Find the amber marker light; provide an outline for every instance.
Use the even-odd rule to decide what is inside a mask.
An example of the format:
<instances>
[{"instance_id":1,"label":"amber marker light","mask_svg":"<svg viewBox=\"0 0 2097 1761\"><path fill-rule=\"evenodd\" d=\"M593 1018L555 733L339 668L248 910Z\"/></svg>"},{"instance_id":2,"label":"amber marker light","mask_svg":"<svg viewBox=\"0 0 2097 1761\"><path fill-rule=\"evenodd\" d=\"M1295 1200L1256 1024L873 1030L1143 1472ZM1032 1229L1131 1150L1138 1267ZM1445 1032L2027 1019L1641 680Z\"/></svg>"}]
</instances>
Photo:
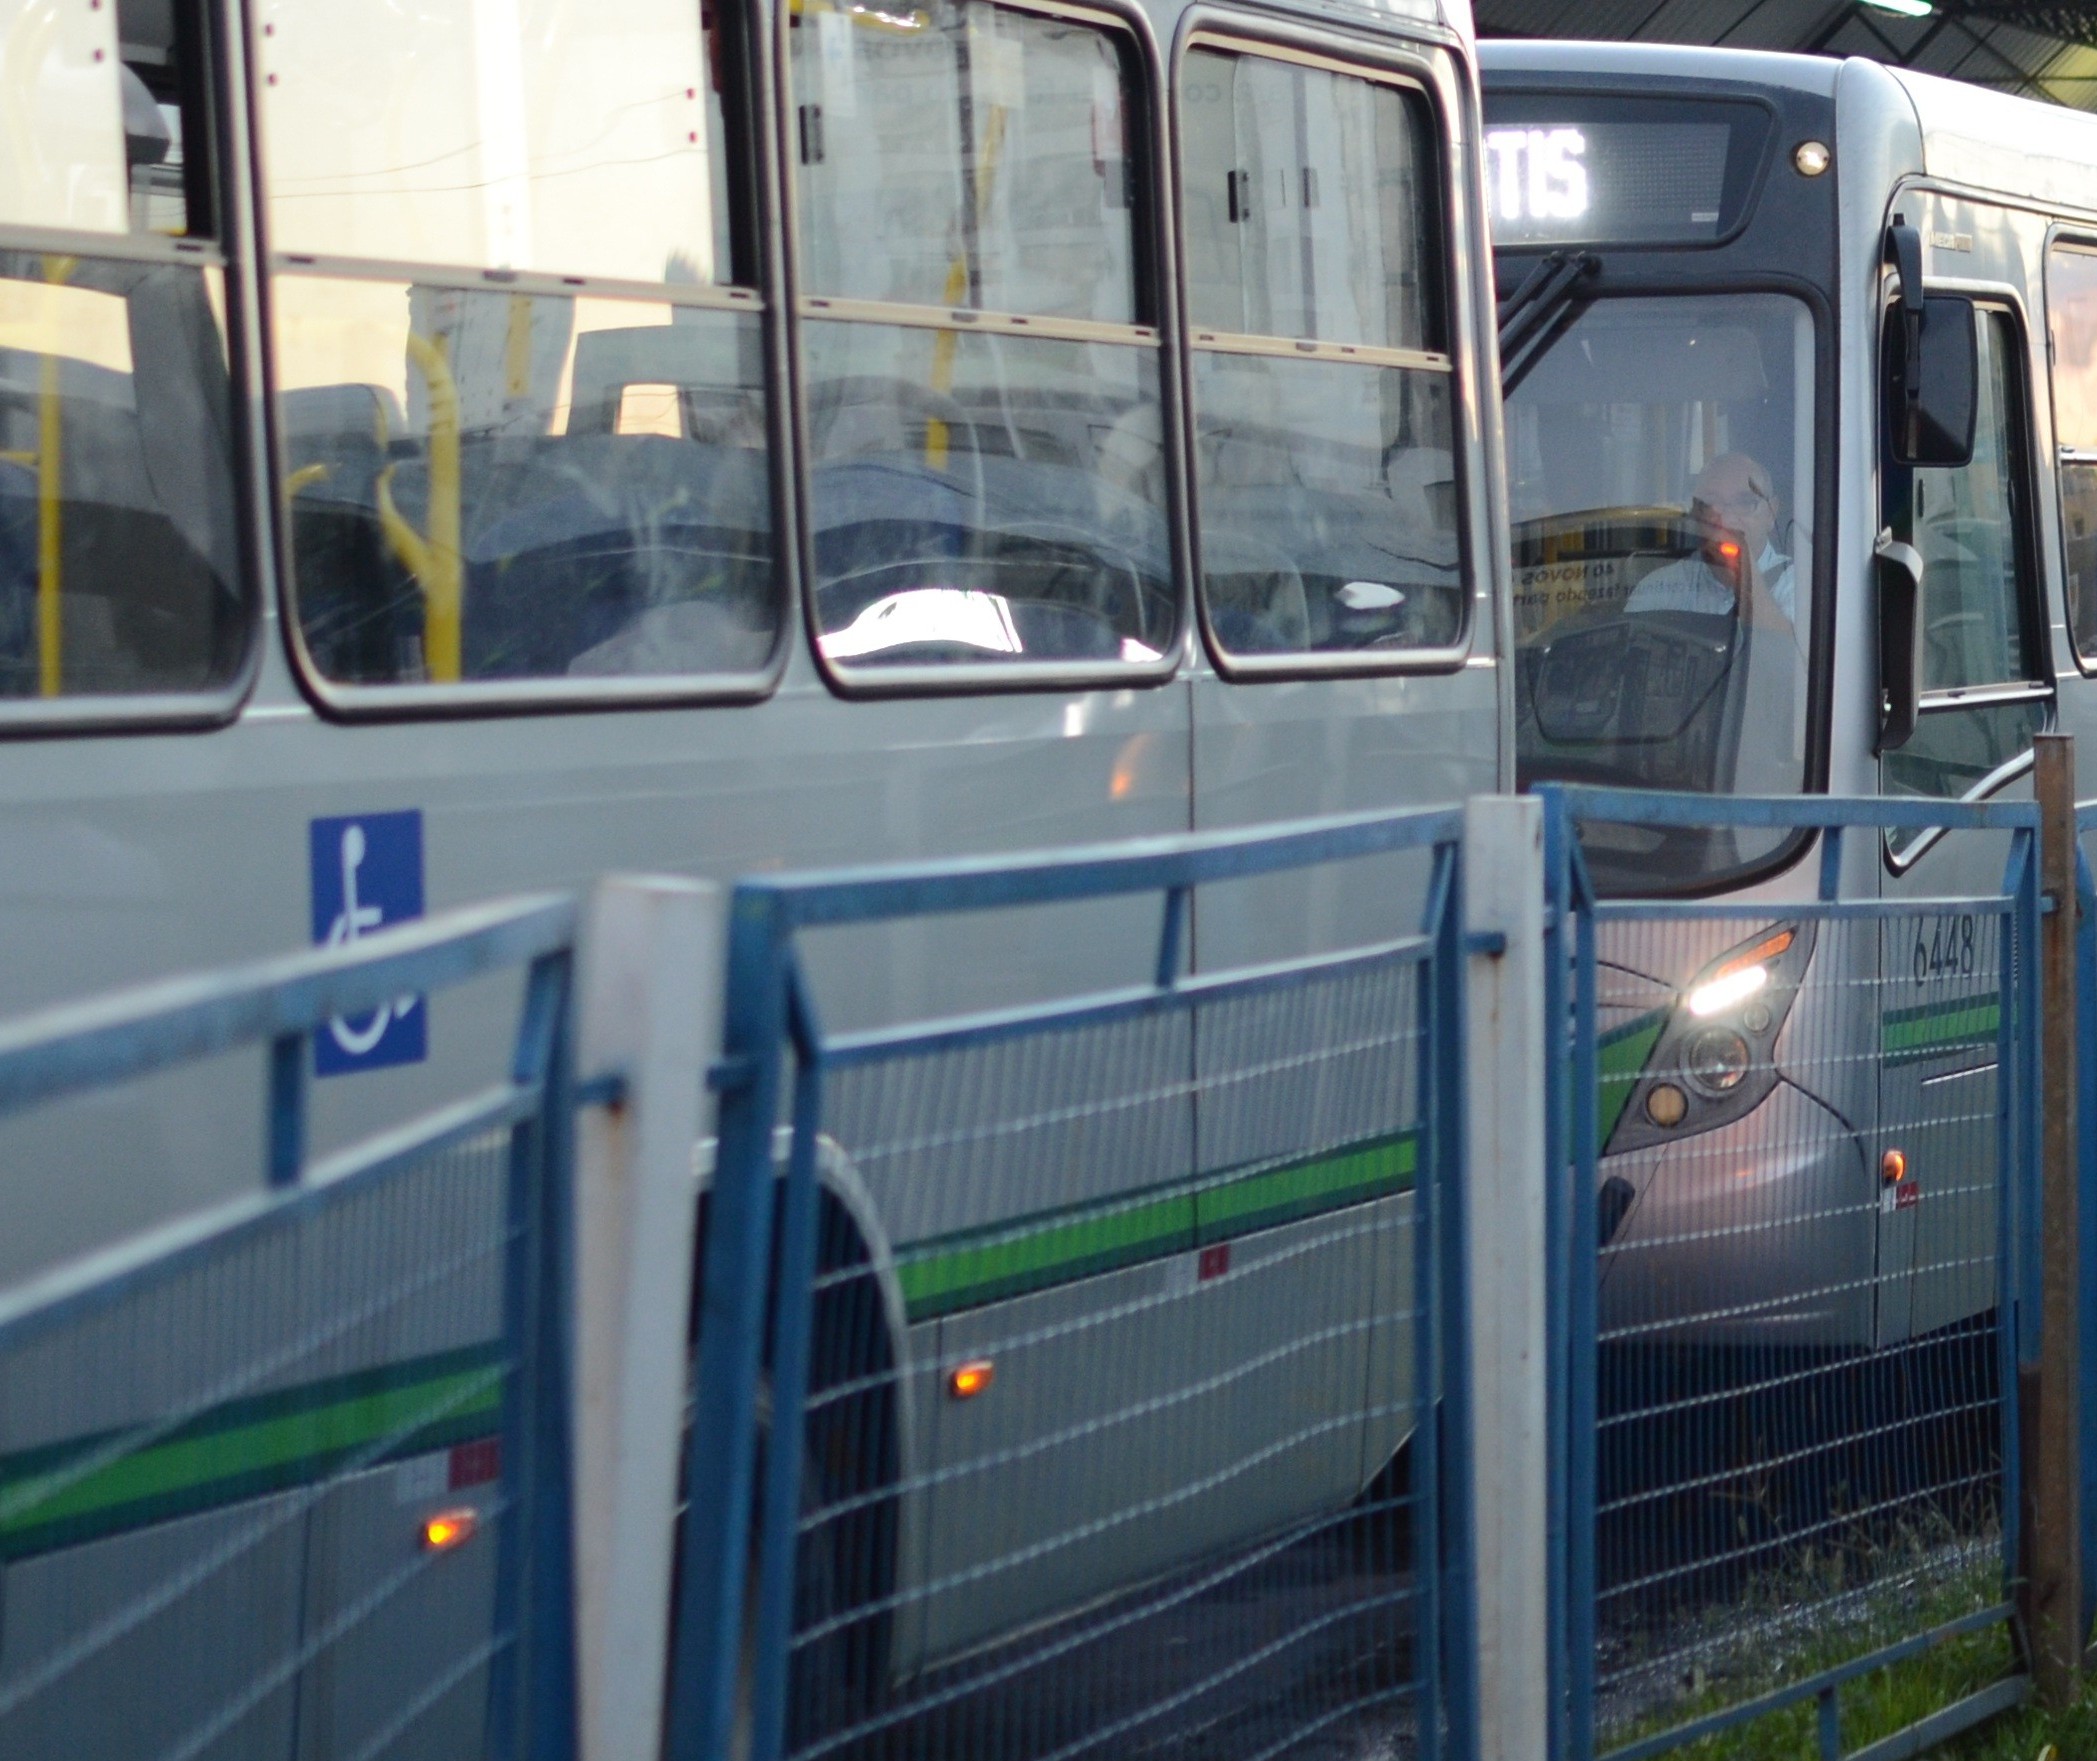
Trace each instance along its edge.
<instances>
[{"instance_id":1,"label":"amber marker light","mask_svg":"<svg viewBox=\"0 0 2097 1761\"><path fill-rule=\"evenodd\" d=\"M981 1359L966 1362L956 1367L949 1375L947 1385L950 1397L957 1400L971 1399L986 1391L991 1385L995 1376L995 1366L991 1360Z\"/></svg>"},{"instance_id":2,"label":"amber marker light","mask_svg":"<svg viewBox=\"0 0 2097 1761\"><path fill-rule=\"evenodd\" d=\"M421 1526L420 1539L423 1550L432 1553L444 1553L455 1549L472 1539L478 1528L478 1512L469 1506L432 1514Z\"/></svg>"},{"instance_id":3,"label":"amber marker light","mask_svg":"<svg viewBox=\"0 0 2097 1761\"><path fill-rule=\"evenodd\" d=\"M1905 1179L1907 1172L1907 1159L1903 1150L1892 1148L1883 1153L1881 1164L1882 1181L1889 1185L1896 1185Z\"/></svg>"},{"instance_id":4,"label":"amber marker light","mask_svg":"<svg viewBox=\"0 0 2097 1761\"><path fill-rule=\"evenodd\" d=\"M1671 1129L1680 1124L1687 1113L1687 1097L1679 1087L1668 1083L1657 1083L1650 1090L1646 1098L1646 1112L1652 1123L1665 1129Z\"/></svg>"}]
</instances>

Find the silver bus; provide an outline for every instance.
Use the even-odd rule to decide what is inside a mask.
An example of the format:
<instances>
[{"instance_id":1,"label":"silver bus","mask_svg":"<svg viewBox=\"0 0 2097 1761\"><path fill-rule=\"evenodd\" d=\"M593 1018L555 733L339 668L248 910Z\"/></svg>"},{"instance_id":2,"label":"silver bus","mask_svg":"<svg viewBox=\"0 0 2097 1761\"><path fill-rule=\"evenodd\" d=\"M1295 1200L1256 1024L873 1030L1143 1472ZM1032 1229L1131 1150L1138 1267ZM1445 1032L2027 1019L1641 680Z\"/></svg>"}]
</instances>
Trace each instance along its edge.
<instances>
[{"instance_id":1,"label":"silver bus","mask_svg":"<svg viewBox=\"0 0 2097 1761\"><path fill-rule=\"evenodd\" d=\"M2090 549L2097 500L2097 126L2089 117L1863 61L1640 45L1505 43L1484 49L1489 191L1503 299L1505 362L1521 777L1710 792L2012 799L2028 792L2036 732L2097 732L2097 584ZM1886 1348L1943 1337L1994 1304L1997 1067L1993 924L1951 910L1869 926L1785 922L1784 903L1817 895L1810 837L1599 824L1584 833L1584 857L1601 892L1737 902L1739 919L1605 950L1602 1323L1626 1336L1751 1348ZM2006 849L1999 835L1900 832L1846 840L1845 895L1914 901L1997 892Z\"/></svg>"},{"instance_id":2,"label":"silver bus","mask_svg":"<svg viewBox=\"0 0 2097 1761\"><path fill-rule=\"evenodd\" d=\"M624 870L692 874L1025 849L1457 798L1512 783L1504 496L1470 18L1446 0L1300 6L1004 0L307 0L0 0L0 876L0 1011L300 944L351 940L430 909ZM10 1128L0 1287L238 1191L256 1166L231 1089L149 1087ZM295 1499L327 1457L241 1451L263 1433L229 1409L223 1434L47 1524L0 1525L0 1685L183 1548L206 1550L260 1497ZM1147 971L1151 914L1093 910L863 937L823 977L834 1026L1016 1001ZM488 1465L483 1411L285 1531L284 1595L246 1620L256 1659L343 1607ZM1211 1497L1169 1542L1094 1550L1078 1577L984 1583L893 1644L899 1673L1289 1515L1348 1501L1402 1439L1391 1435L1254 1511ZM314 1067L316 1136L451 1094L488 1049L492 1003L415 997L322 1035ZM1201 916L1194 958L1214 966L1382 932L1408 900L1305 883ZM397 1646L266 1695L213 1753L347 1755L365 1741L359 1671L420 1667ZM128 1752L181 1712L86 1679L8 1754ZM124 1381L82 1371L76 1402L0 1413L0 1477L123 1420ZM354 1423L360 1378L441 1376L471 1340L404 1331L387 1359L249 1391ZM882 1349L895 1364L939 1361L944 1330L987 1325L993 1291L914 1310L899 1289ZM486 1568L464 1547L426 1577L425 1622L486 1621ZM414 1753L468 1753L478 1710L468 1684L415 1727ZM825 1201L860 1242L909 1246L843 1169ZM1050 1214L1174 1172L1135 1168L1024 1200ZM926 1477L928 1439L902 1427L900 1470ZM235 1642L210 1667L231 1681L253 1663ZM912 1239L962 1221L912 1213Z\"/></svg>"}]
</instances>

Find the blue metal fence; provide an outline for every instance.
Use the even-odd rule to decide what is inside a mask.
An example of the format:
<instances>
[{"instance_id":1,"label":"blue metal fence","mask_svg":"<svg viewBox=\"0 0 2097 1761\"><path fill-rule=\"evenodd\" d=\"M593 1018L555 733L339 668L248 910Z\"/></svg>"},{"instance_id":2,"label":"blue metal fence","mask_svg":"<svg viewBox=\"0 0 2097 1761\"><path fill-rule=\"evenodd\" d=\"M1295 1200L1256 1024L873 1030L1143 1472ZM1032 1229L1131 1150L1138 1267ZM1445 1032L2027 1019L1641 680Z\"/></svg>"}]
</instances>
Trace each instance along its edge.
<instances>
[{"instance_id":1,"label":"blue metal fence","mask_svg":"<svg viewBox=\"0 0 2097 1761\"><path fill-rule=\"evenodd\" d=\"M744 882L732 900L719 1142L707 1215L669 1745L680 1761L743 1754L1018 1757L1383 1752L1462 1756L1469 1742L1468 1546L1459 1231L1462 1187L1460 815L1433 812L1361 817L1032 858ZM811 929L1148 894L1162 906L1155 969L1124 990L875 1032L827 1034L801 956ZM1425 902L1417 933L1328 955L1188 975L1183 951L1195 889L1394 852L1416 852Z\"/></svg>"},{"instance_id":2,"label":"blue metal fence","mask_svg":"<svg viewBox=\"0 0 2097 1761\"><path fill-rule=\"evenodd\" d=\"M0 1115L189 1069L248 1047L264 1048L265 1155L250 1192L0 1296L0 1751L15 1761L70 1761L74 1757L549 1757L572 1755L574 1726L568 1503L566 1299L570 1252L568 1015L574 911L568 900L533 900L462 911L332 949L142 988L0 1027ZM488 1087L315 1161L307 1146L306 1078L313 1035L331 1021L512 969L523 969L523 1001L508 1071Z\"/></svg>"},{"instance_id":3,"label":"blue metal fence","mask_svg":"<svg viewBox=\"0 0 2097 1761\"><path fill-rule=\"evenodd\" d=\"M2018 1546L2018 1372L2036 1344L2027 1325L2037 1157L2036 810L2025 804L1702 798L1554 787L1546 791L1552 947L1546 1004L1554 1069L1546 1106L1558 1197L1553 1337L1563 1342L1554 1518L1562 1518L1556 1753L1637 1761L1761 1718L1792 1719L1799 1747L1826 1757L1911 1755L2024 1697L2008 1631ZM1819 896L1778 902L1598 901L1585 875L1578 828L1592 824L1784 828L1821 839ZM2008 863L1999 893L1950 899L1841 897L1843 835L1898 829L2007 833ZM1938 1704L1921 1727L1887 1732L1868 1680L1928 1652Z\"/></svg>"}]
</instances>

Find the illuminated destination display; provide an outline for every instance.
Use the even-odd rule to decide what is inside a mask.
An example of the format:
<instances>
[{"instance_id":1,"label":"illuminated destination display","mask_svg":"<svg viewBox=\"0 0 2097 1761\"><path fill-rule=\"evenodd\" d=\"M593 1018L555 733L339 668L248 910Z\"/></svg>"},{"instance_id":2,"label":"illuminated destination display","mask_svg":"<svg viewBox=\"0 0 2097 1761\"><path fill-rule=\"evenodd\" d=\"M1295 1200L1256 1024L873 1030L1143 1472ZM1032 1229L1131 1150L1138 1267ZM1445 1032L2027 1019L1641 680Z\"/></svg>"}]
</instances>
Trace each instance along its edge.
<instances>
[{"instance_id":1,"label":"illuminated destination display","mask_svg":"<svg viewBox=\"0 0 2097 1761\"><path fill-rule=\"evenodd\" d=\"M1648 119L1622 117L1633 105L1616 105L1618 115L1591 117L1556 115L1534 98L1520 102L1521 115L1495 115L1516 106L1495 106L1490 97L1484 143L1488 217L1497 246L1573 243L1692 244L1717 240L1737 219L1766 132L1759 114L1737 119L1726 115L1727 106L1706 107L1701 117L1685 117L1677 104Z\"/></svg>"}]
</instances>

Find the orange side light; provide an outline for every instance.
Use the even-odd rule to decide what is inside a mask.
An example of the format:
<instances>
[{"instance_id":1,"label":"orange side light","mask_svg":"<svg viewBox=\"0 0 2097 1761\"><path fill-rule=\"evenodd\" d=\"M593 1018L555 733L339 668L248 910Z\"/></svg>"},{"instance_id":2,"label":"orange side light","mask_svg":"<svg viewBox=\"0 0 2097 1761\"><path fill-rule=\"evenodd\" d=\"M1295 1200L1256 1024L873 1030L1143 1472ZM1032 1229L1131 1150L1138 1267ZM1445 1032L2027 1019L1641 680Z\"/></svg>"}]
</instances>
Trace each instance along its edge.
<instances>
[{"instance_id":1,"label":"orange side light","mask_svg":"<svg viewBox=\"0 0 2097 1761\"><path fill-rule=\"evenodd\" d=\"M478 1512L469 1506L436 1513L422 1524L420 1537L423 1550L433 1553L441 1553L453 1550L470 1540L477 1532L479 1520Z\"/></svg>"},{"instance_id":2,"label":"orange side light","mask_svg":"<svg viewBox=\"0 0 2097 1761\"><path fill-rule=\"evenodd\" d=\"M1882 1181L1889 1185L1896 1185L1905 1179L1907 1171L1907 1159L1903 1150L1892 1148L1883 1153L1881 1164Z\"/></svg>"},{"instance_id":3,"label":"orange side light","mask_svg":"<svg viewBox=\"0 0 2097 1761\"><path fill-rule=\"evenodd\" d=\"M1795 931L1787 928L1775 932L1756 946L1726 961L1712 976L1713 980L1727 976L1736 971L1775 959L1789 949L1795 938Z\"/></svg>"},{"instance_id":4,"label":"orange side light","mask_svg":"<svg viewBox=\"0 0 2097 1761\"><path fill-rule=\"evenodd\" d=\"M971 1399L987 1390L995 1379L995 1365L989 1358L964 1362L950 1373L947 1384L950 1397L959 1400Z\"/></svg>"}]
</instances>

